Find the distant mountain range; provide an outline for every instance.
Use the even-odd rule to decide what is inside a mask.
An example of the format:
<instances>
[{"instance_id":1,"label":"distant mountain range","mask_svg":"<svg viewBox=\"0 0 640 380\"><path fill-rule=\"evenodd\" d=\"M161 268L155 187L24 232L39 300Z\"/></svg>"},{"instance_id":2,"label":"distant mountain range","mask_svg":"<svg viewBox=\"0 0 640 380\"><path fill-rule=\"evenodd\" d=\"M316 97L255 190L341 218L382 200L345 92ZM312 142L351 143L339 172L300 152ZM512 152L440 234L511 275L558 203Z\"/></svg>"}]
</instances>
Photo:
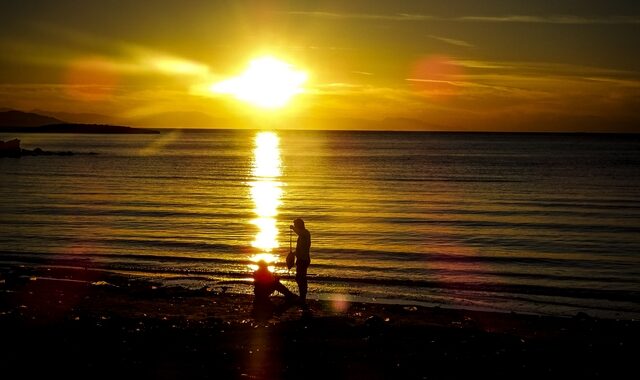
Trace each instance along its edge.
<instances>
[{"instance_id":1,"label":"distant mountain range","mask_svg":"<svg viewBox=\"0 0 640 380\"><path fill-rule=\"evenodd\" d=\"M142 128L228 128L241 127L244 123L228 118L218 118L202 112L165 112L141 116L134 116L126 118L110 116L94 113L55 112L37 109L30 112L18 111L0 107L0 127L6 126L17 127L31 127L63 123L113 125L129 125Z\"/></svg>"},{"instance_id":2,"label":"distant mountain range","mask_svg":"<svg viewBox=\"0 0 640 380\"><path fill-rule=\"evenodd\" d=\"M131 125L126 120L101 114L93 113L84 113L80 112L76 113L70 112L55 112L36 109L29 112L55 118L70 123L93 124Z\"/></svg>"},{"instance_id":3,"label":"distant mountain range","mask_svg":"<svg viewBox=\"0 0 640 380\"><path fill-rule=\"evenodd\" d=\"M63 123L61 124L51 124L42 126L30 127L0 127L0 132L25 133L67 133L90 134L158 134L159 132L151 129L127 127L125 126L121 126L94 124L75 124Z\"/></svg>"},{"instance_id":4,"label":"distant mountain range","mask_svg":"<svg viewBox=\"0 0 640 380\"><path fill-rule=\"evenodd\" d=\"M0 127L35 127L52 124L60 124L65 122L59 119L34 113L25 112L13 110L0 112Z\"/></svg>"},{"instance_id":5,"label":"distant mountain range","mask_svg":"<svg viewBox=\"0 0 640 380\"><path fill-rule=\"evenodd\" d=\"M111 126L128 125L140 128L221 128L225 129L240 128L264 128L262 120L249 117L234 117L230 116L218 117L202 112L185 111L181 112L164 112L148 115L123 118L91 113L54 112L41 110L26 112L0 108L0 131L6 131L6 127L38 127L54 124L84 124L86 129L93 125ZM446 131L450 128L410 118L387 118L383 120L370 120L354 118L328 117L303 117L292 117L274 122L269 127L279 129L294 129L303 130L307 129L334 130L405 130Z\"/></svg>"},{"instance_id":6,"label":"distant mountain range","mask_svg":"<svg viewBox=\"0 0 640 380\"><path fill-rule=\"evenodd\" d=\"M31 112L27 112L12 110L0 111L0 132L21 133L86 133L109 134L137 134L160 133L153 130L106 124L80 123L69 123L53 117Z\"/></svg>"}]
</instances>

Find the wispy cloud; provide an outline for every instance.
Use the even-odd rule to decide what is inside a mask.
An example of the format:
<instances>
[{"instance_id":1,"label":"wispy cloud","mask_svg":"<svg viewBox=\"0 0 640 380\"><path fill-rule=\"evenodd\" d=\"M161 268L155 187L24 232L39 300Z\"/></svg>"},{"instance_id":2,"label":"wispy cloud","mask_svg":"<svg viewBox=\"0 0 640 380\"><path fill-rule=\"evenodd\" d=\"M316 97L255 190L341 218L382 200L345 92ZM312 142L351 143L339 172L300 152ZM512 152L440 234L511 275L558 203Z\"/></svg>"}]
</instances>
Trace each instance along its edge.
<instances>
[{"instance_id":1,"label":"wispy cloud","mask_svg":"<svg viewBox=\"0 0 640 380\"><path fill-rule=\"evenodd\" d=\"M636 78L640 76L640 72L629 70L614 69L581 65L546 62L529 62L507 61L488 61L456 59L454 63L472 72L487 72L487 71L504 73L509 72L517 72L521 74L534 75L548 75L546 74L576 77L605 77L628 78Z\"/></svg>"},{"instance_id":2,"label":"wispy cloud","mask_svg":"<svg viewBox=\"0 0 640 380\"><path fill-rule=\"evenodd\" d=\"M75 64L86 69L134 75L156 73L174 76L206 77L211 75L211 70L206 64L130 43L106 38L75 30L49 25L38 25L36 30L47 33L52 41L46 42L22 39L17 40L0 37L0 49L6 52L9 61L67 68Z\"/></svg>"},{"instance_id":3,"label":"wispy cloud","mask_svg":"<svg viewBox=\"0 0 640 380\"><path fill-rule=\"evenodd\" d=\"M342 13L311 11L291 11L285 13L291 15L336 19L388 20L391 21L428 21L473 22L500 23L527 23L550 24L584 25L593 24L597 25L604 24L620 25L627 24L640 24L640 16L608 16L596 18L573 15L554 15L544 16L522 15L494 15L450 17L445 17L434 15L405 13L385 14L349 13Z\"/></svg>"},{"instance_id":4,"label":"wispy cloud","mask_svg":"<svg viewBox=\"0 0 640 380\"><path fill-rule=\"evenodd\" d=\"M360 89L365 87L365 86L358 84L339 82L332 82L334 83L329 83L316 85L317 90L318 89L337 89L335 88L342 89Z\"/></svg>"},{"instance_id":5,"label":"wispy cloud","mask_svg":"<svg viewBox=\"0 0 640 380\"><path fill-rule=\"evenodd\" d=\"M472 48L475 46L463 40L454 39L438 36L433 35L429 35L430 38L455 46L468 48Z\"/></svg>"},{"instance_id":6,"label":"wispy cloud","mask_svg":"<svg viewBox=\"0 0 640 380\"><path fill-rule=\"evenodd\" d=\"M377 20L406 21L419 21L437 19L435 16L418 14L401 13L391 14L377 14L355 13L338 13L330 12L308 11L289 11L284 14L333 19L354 19Z\"/></svg>"},{"instance_id":7,"label":"wispy cloud","mask_svg":"<svg viewBox=\"0 0 640 380\"><path fill-rule=\"evenodd\" d=\"M477 69L504 69L513 68L511 64L507 63L486 61L468 60L456 60L455 63L461 66L466 68Z\"/></svg>"},{"instance_id":8,"label":"wispy cloud","mask_svg":"<svg viewBox=\"0 0 640 380\"><path fill-rule=\"evenodd\" d=\"M518 83L511 83L507 81L493 80L487 80L487 77L479 76L473 77L465 77L464 80L440 80L416 78L405 78L407 82L441 85L443 84L463 89L464 92L457 93L461 96L482 94L494 96L500 94L516 94L521 95L527 93L535 93L538 95L543 92L519 87L513 85Z\"/></svg>"},{"instance_id":9,"label":"wispy cloud","mask_svg":"<svg viewBox=\"0 0 640 380\"><path fill-rule=\"evenodd\" d=\"M585 77L584 79L589 81L598 82L603 82L618 86L625 87L640 88L640 80L624 79L611 78L603 77Z\"/></svg>"},{"instance_id":10,"label":"wispy cloud","mask_svg":"<svg viewBox=\"0 0 640 380\"><path fill-rule=\"evenodd\" d=\"M640 24L640 17L617 16L597 18L589 18L572 15L537 16L521 15L507 15L505 16L466 16L453 19L451 20L466 22L514 23L528 23L551 24L572 24L576 25L593 24Z\"/></svg>"},{"instance_id":11,"label":"wispy cloud","mask_svg":"<svg viewBox=\"0 0 640 380\"><path fill-rule=\"evenodd\" d=\"M407 78L404 80L411 82L435 83L442 84L446 84L459 87L468 87L473 85L474 84L470 82L443 80L427 79L417 78Z\"/></svg>"}]
</instances>

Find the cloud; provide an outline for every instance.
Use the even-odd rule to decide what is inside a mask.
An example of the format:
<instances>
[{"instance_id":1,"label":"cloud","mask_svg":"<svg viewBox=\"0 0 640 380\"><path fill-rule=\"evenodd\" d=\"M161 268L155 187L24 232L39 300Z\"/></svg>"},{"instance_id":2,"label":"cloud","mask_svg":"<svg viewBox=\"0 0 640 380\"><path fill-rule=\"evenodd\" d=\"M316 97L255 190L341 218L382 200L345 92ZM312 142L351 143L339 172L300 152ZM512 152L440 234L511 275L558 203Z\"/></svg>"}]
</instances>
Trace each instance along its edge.
<instances>
[{"instance_id":1,"label":"cloud","mask_svg":"<svg viewBox=\"0 0 640 380\"><path fill-rule=\"evenodd\" d=\"M353 71L351 72L357 74L361 75L370 76L374 75L373 73L364 71Z\"/></svg>"},{"instance_id":2,"label":"cloud","mask_svg":"<svg viewBox=\"0 0 640 380\"><path fill-rule=\"evenodd\" d=\"M205 64L188 59L130 43L93 35L85 32L49 25L40 25L35 29L48 34L50 39L46 42L23 39L0 38L0 48L7 53L4 59L12 62L34 64L44 66L68 68L70 65L81 64L95 70L133 75L138 74L161 74L171 76L196 77L207 77L212 75L210 68Z\"/></svg>"},{"instance_id":3,"label":"cloud","mask_svg":"<svg viewBox=\"0 0 640 380\"><path fill-rule=\"evenodd\" d=\"M503 73L512 72L516 72L522 75L536 76L545 75L575 77L585 77L589 76L600 77L633 78L637 78L639 73L635 71L605 68L572 64L544 62L493 61L469 60L458 59L453 61L458 65L473 72L498 72Z\"/></svg>"},{"instance_id":4,"label":"cloud","mask_svg":"<svg viewBox=\"0 0 640 380\"><path fill-rule=\"evenodd\" d=\"M625 87L640 88L640 80L630 80L612 78L602 77L586 77L583 79L590 81L599 82L603 82L618 86Z\"/></svg>"},{"instance_id":5,"label":"cloud","mask_svg":"<svg viewBox=\"0 0 640 380\"><path fill-rule=\"evenodd\" d=\"M507 15L505 16L467 16L451 19L452 21L473 22L506 23L527 23L550 24L589 25L590 24L640 24L640 18L636 17L618 16L598 18L588 18L572 15L550 16Z\"/></svg>"},{"instance_id":6,"label":"cloud","mask_svg":"<svg viewBox=\"0 0 640 380\"><path fill-rule=\"evenodd\" d=\"M459 87L468 87L473 85L473 83L469 82L458 81L444 80L429 79L415 78L407 78L404 80L411 82L433 83L446 84Z\"/></svg>"},{"instance_id":7,"label":"cloud","mask_svg":"<svg viewBox=\"0 0 640 380\"><path fill-rule=\"evenodd\" d=\"M432 35L429 35L430 38L452 45L462 47L468 48L472 48L475 46L465 41L449 38Z\"/></svg>"},{"instance_id":8,"label":"cloud","mask_svg":"<svg viewBox=\"0 0 640 380\"><path fill-rule=\"evenodd\" d=\"M276 12L279 13L284 13L289 15L304 16L333 19L352 19L375 20L407 21L420 21L436 19L438 18L436 17L428 15L401 13L384 15L384 14L345 13L322 12L316 11L290 11L288 12Z\"/></svg>"},{"instance_id":9,"label":"cloud","mask_svg":"<svg viewBox=\"0 0 640 380\"><path fill-rule=\"evenodd\" d=\"M640 16L609 16L598 18L585 17L574 15L556 15L544 16L522 15L499 15L447 17L424 14L413 14L407 13L385 14L349 13L342 13L311 11L292 11L283 13L290 15L335 19L387 20L392 21L434 21L467 22L504 23L526 23L549 24L582 25L595 24L593 25L612 24L610 25L640 24Z\"/></svg>"},{"instance_id":10,"label":"cloud","mask_svg":"<svg viewBox=\"0 0 640 380\"><path fill-rule=\"evenodd\" d=\"M466 68L477 69L503 69L514 68L508 64L500 62L483 61L471 60L455 60L456 64Z\"/></svg>"}]
</instances>

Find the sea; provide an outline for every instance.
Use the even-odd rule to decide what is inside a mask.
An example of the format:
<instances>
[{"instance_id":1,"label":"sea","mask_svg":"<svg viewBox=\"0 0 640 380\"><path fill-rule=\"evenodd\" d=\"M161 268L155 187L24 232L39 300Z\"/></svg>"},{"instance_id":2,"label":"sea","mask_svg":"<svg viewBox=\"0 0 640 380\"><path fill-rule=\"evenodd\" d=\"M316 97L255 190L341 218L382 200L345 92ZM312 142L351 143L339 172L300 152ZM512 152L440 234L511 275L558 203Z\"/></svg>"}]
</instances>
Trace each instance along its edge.
<instances>
[{"instance_id":1,"label":"sea","mask_svg":"<svg viewBox=\"0 0 640 380\"><path fill-rule=\"evenodd\" d=\"M283 260L297 240L289 227L295 218L303 218L312 238L308 298L328 300L339 309L354 301L443 307L567 316L583 312L597 317L635 319L640 318L640 135L588 134L469 133L268 130L196 130L162 129L160 134L130 135L46 134L0 135L0 141L20 137L23 148L75 152L72 156L28 156L0 159L0 266L91 268L157 281L164 286L181 286L251 294L251 271L257 260L265 258L287 287L297 292L293 270L288 272Z\"/></svg>"}]
</instances>

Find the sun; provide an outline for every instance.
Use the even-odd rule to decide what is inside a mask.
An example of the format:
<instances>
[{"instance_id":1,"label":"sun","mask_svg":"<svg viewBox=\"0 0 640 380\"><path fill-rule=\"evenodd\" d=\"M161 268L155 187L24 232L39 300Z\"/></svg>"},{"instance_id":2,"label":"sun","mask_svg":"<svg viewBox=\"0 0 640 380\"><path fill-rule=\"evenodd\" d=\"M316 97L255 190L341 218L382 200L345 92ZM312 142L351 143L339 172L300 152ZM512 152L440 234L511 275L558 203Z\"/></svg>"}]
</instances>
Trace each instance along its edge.
<instances>
[{"instance_id":1,"label":"sun","mask_svg":"<svg viewBox=\"0 0 640 380\"><path fill-rule=\"evenodd\" d=\"M231 95L238 99L264 109L276 109L285 106L295 95L303 92L302 85L309 79L306 72L296 70L289 64L273 57L268 56L255 59L250 62L247 68L242 74L211 85L210 90L215 93Z\"/></svg>"}]
</instances>

